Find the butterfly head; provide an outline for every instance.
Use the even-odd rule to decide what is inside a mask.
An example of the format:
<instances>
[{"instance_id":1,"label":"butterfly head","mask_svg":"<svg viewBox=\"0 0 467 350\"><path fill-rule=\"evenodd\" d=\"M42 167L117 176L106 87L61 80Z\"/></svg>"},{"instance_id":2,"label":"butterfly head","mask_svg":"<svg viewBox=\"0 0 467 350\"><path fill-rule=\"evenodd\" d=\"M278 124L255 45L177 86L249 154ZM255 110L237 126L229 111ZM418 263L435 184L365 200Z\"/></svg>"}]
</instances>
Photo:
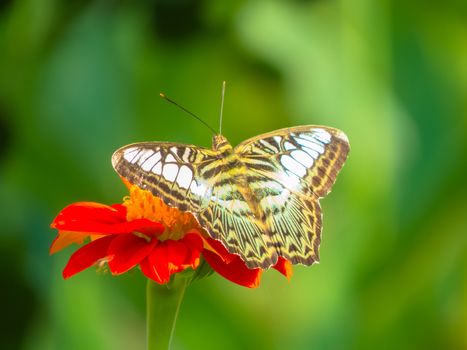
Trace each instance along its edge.
<instances>
[{"instance_id":1,"label":"butterfly head","mask_svg":"<svg viewBox=\"0 0 467 350\"><path fill-rule=\"evenodd\" d=\"M213 150L218 151L223 153L226 152L230 152L232 151L232 147L228 141L223 135L219 134L213 136L213 147L212 145Z\"/></svg>"}]
</instances>

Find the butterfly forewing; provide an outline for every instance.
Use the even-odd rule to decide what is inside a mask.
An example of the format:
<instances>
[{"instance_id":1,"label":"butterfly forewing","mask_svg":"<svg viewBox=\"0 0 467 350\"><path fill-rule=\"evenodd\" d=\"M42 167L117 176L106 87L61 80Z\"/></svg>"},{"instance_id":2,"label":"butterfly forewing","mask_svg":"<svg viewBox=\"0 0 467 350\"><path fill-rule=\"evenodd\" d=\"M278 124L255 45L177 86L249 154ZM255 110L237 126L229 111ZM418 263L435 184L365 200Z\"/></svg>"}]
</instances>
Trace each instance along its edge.
<instances>
[{"instance_id":1,"label":"butterfly forewing","mask_svg":"<svg viewBox=\"0 0 467 350\"><path fill-rule=\"evenodd\" d=\"M188 145L154 142L134 144L122 148L115 152L112 161L117 172L132 183L160 197L167 204L192 213L211 238L220 240L230 252L240 255L249 268L266 268L276 263L278 256L282 256L292 262L309 265L318 260L318 251L321 229L321 213L319 199L328 193L347 156L349 145L345 134L334 128L312 126L304 126L279 130L244 141L229 153Z\"/></svg>"},{"instance_id":2,"label":"butterfly forewing","mask_svg":"<svg viewBox=\"0 0 467 350\"><path fill-rule=\"evenodd\" d=\"M199 176L199 167L216 161L214 151L190 145L181 145L172 143L156 142L145 142L128 145L117 150L112 157L112 162L115 169L119 174L133 184L151 192L162 199L167 204L183 211L198 212L204 209L210 201L212 187L210 183Z\"/></svg>"}]
</instances>

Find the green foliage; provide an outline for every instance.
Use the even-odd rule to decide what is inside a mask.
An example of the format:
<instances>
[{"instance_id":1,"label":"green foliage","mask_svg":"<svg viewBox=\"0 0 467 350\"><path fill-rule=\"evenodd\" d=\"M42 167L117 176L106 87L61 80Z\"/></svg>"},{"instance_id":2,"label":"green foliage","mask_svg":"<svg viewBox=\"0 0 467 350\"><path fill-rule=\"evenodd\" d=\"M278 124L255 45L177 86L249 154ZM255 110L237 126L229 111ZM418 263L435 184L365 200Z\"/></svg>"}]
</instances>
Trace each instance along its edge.
<instances>
[{"instance_id":1,"label":"green foliage","mask_svg":"<svg viewBox=\"0 0 467 350\"><path fill-rule=\"evenodd\" d=\"M322 201L325 216L320 265L309 268L297 267L290 284L274 271L265 272L260 289L248 291L215 275L192 284L187 290L175 336L175 349L467 349L467 183L465 176L467 169L467 7L461 2L349 1L223 1L85 2L17 0L0 2L0 195L2 199L0 246L3 302L8 304L1 321L1 349L145 349L145 280L138 270L118 278L88 270L64 282L59 274L73 248L50 257L47 249L55 234L48 226L56 213L69 203L85 200L117 204L127 192L109 162L115 148L135 141L171 141L210 146L209 129L158 97L163 92L217 128L222 80L227 80L223 132L233 144L260 133L298 124L323 124L344 129L351 142L351 154L331 194Z\"/></svg>"}]
</instances>

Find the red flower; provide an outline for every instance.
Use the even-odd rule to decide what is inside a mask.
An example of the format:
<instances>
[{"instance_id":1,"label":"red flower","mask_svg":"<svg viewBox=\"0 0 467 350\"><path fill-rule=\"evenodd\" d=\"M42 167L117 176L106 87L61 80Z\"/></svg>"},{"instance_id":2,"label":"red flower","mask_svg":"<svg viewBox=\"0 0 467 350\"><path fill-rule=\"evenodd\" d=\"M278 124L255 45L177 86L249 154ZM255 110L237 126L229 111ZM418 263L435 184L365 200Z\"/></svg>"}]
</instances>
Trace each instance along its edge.
<instances>
[{"instance_id":1,"label":"red flower","mask_svg":"<svg viewBox=\"0 0 467 350\"><path fill-rule=\"evenodd\" d=\"M183 271L188 268L195 269L199 266L201 255L214 270L227 279L238 284L251 288L259 286L262 269L249 269L240 257L229 253L221 243L208 237L192 215L167 206L158 198L136 186L129 185L130 196L125 198L123 204L106 205L90 202L82 202L69 205L60 212L50 226L59 230L58 235L51 245L50 252L54 253L73 243L82 244L88 236L91 241L78 249L70 258L63 272L63 277L68 278L91 266L107 264L111 273L115 275L121 274L139 265L145 275L158 283L163 284L168 282L172 274ZM291 263L281 257L274 268L290 279L292 273Z\"/></svg>"}]
</instances>

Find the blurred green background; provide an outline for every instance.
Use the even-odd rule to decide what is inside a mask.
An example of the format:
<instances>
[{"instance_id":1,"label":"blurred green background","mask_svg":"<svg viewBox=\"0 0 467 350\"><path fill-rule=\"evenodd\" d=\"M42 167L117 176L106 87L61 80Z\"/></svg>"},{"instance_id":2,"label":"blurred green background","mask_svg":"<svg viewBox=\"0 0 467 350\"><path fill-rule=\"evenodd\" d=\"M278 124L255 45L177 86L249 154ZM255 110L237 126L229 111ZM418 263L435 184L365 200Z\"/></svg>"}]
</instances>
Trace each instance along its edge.
<instances>
[{"instance_id":1,"label":"blurred green background","mask_svg":"<svg viewBox=\"0 0 467 350\"><path fill-rule=\"evenodd\" d=\"M343 129L351 140L351 154L331 194L322 203L325 214L320 266L297 267L290 283L273 270L265 273L260 289L248 290L216 276L191 285L183 304L175 337L175 349L467 349L467 1L344 0L336 1L235 1L197 0L118 1L0 0L0 253L2 310L0 327L1 349L145 349L145 280L138 270L119 277L96 273L92 268L64 282L60 274L75 246L50 257L47 250L56 233L48 227L54 216L67 204L82 200L117 203L127 192L110 165L111 152L124 144L139 141L163 140L211 146L209 129L159 98L162 91L217 128L222 80L227 80L223 133L234 145L247 138L282 127L304 124L323 124Z\"/></svg>"}]
</instances>

